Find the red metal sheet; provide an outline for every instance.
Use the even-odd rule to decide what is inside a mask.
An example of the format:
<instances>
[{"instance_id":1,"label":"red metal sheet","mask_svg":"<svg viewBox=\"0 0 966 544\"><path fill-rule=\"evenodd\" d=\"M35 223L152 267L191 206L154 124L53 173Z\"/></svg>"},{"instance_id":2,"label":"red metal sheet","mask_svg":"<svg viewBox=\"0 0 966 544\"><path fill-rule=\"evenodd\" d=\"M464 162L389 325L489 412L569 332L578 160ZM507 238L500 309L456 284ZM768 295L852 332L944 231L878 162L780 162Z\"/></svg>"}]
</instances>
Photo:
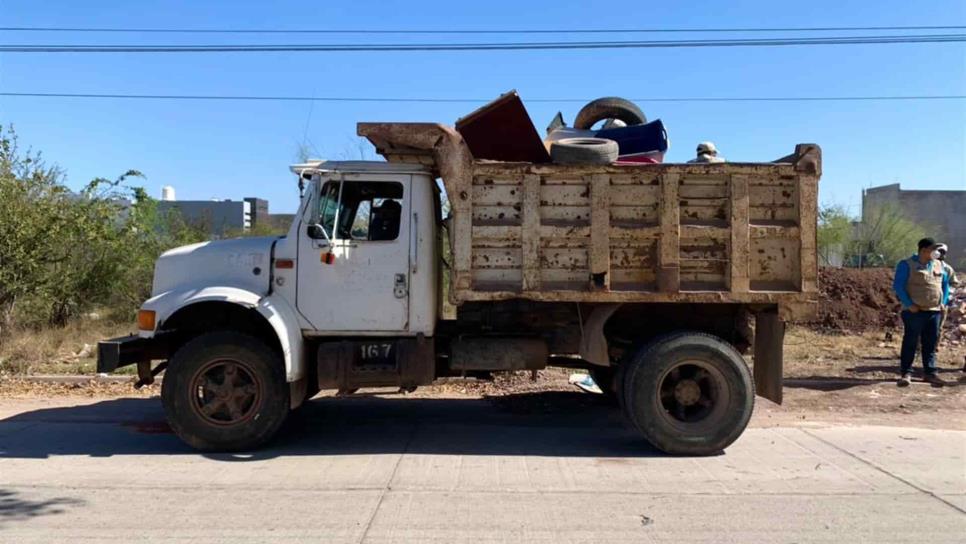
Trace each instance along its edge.
<instances>
[{"instance_id":1,"label":"red metal sheet","mask_svg":"<svg viewBox=\"0 0 966 544\"><path fill-rule=\"evenodd\" d=\"M456 129L462 135L474 158L510 162L550 163L550 157L519 96L515 91L511 91L466 116L456 121Z\"/></svg>"}]
</instances>

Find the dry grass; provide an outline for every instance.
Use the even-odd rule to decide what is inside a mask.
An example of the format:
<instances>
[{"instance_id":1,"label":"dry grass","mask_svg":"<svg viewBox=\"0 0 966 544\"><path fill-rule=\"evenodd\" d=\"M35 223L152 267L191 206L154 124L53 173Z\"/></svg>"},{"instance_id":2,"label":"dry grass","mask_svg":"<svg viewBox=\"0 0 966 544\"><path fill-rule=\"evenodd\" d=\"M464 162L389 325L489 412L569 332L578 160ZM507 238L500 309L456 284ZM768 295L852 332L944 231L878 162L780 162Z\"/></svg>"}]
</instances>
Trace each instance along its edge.
<instances>
[{"instance_id":1,"label":"dry grass","mask_svg":"<svg viewBox=\"0 0 966 544\"><path fill-rule=\"evenodd\" d=\"M902 330L874 332L843 334L830 334L799 326L793 326L788 329L785 342L785 377L844 377L893 378L898 370L899 352L902 336ZM938 354L937 365L942 369L957 370L962 369L966 352L962 346L943 345ZM922 363L917 356L916 368Z\"/></svg>"},{"instance_id":2,"label":"dry grass","mask_svg":"<svg viewBox=\"0 0 966 544\"><path fill-rule=\"evenodd\" d=\"M70 383L56 383L32 380L15 377L0 377L0 401L7 399L18 399L31 398L48 399L66 397L91 398L128 397L151 397L160 395L160 385L156 384L138 389L133 388L134 376L130 377L130 381L125 383L116 382L106 383L92 379L86 382Z\"/></svg>"},{"instance_id":3,"label":"dry grass","mask_svg":"<svg viewBox=\"0 0 966 544\"><path fill-rule=\"evenodd\" d=\"M107 319L86 319L76 321L62 327L54 327L40 330L28 329L10 331L0 338L0 375L10 375L17 376L43 374L94 374L96 370L96 360L97 342L104 339L129 334L134 327L133 324L121 324Z\"/></svg>"}]
</instances>

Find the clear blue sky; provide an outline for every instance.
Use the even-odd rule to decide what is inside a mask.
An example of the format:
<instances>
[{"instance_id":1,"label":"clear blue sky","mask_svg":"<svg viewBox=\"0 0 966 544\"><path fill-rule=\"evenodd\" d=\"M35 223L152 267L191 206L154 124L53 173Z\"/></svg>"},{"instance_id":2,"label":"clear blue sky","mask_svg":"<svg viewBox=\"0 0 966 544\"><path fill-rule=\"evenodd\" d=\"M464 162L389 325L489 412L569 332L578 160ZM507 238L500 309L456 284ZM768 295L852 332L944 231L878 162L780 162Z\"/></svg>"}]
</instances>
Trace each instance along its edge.
<instances>
[{"instance_id":1,"label":"clear blue sky","mask_svg":"<svg viewBox=\"0 0 966 544\"><path fill-rule=\"evenodd\" d=\"M280 53L161 55L0 54L0 91L40 92L488 98L515 87L524 98L749 96L914 95L966 94L966 43L752 48L500 52L360 53ZM71 187L78 187L95 176L113 177L131 167L145 172L148 191L158 197L162 184L174 185L179 199L264 197L274 212L292 211L297 202L294 180L287 170L304 135L325 158L359 158L354 126L357 121L452 121L476 107L472 104L291 103L80 100L0 97L0 123L13 123L23 140L66 169ZM419 29L865 26L966 24L966 3L962 0L927 2L820 0L804 3L766 1L678 2L523 2L383 1L321 2L317 0L233 1L0 0L0 26L350 28ZM727 103L639 103L650 118L662 118L673 142L668 161L688 160L698 140L714 140L725 157L734 160L767 161L790 153L797 142L818 142L826 160L820 200L844 204L859 212L861 188L895 182L912 189L966 189L966 100L919 102ZM0 43L294 43L599 39L592 36L323 36L34 34L1 32ZM571 120L580 104L531 103L527 107L540 130L559 108ZM725 37L702 35L619 35L613 39L663 39Z\"/></svg>"}]
</instances>

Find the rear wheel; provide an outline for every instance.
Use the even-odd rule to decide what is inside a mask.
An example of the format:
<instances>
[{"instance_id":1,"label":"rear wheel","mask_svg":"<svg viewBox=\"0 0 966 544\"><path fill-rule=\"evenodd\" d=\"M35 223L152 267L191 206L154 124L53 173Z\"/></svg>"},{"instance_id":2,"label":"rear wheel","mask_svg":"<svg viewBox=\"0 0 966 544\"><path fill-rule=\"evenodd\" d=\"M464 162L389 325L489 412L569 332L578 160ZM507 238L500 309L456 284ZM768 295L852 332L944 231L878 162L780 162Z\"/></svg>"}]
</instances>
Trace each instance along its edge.
<instances>
[{"instance_id":1,"label":"rear wheel","mask_svg":"<svg viewBox=\"0 0 966 544\"><path fill-rule=\"evenodd\" d=\"M719 452L736 440L745 429L753 411L754 391L750 372L742 357L733 347L717 337L701 333L679 333L654 340L637 352L629 361L623 376L624 412L649 442L663 451L674 454L707 455Z\"/></svg>"},{"instance_id":2,"label":"rear wheel","mask_svg":"<svg viewBox=\"0 0 966 544\"><path fill-rule=\"evenodd\" d=\"M280 358L262 342L251 336L230 332L216 332L202 335L190 341L177 351L170 362L162 383L162 401L170 426L181 439L196 449L207 451L234 451L254 448L268 441L282 425L289 410L289 390Z\"/></svg>"}]
</instances>

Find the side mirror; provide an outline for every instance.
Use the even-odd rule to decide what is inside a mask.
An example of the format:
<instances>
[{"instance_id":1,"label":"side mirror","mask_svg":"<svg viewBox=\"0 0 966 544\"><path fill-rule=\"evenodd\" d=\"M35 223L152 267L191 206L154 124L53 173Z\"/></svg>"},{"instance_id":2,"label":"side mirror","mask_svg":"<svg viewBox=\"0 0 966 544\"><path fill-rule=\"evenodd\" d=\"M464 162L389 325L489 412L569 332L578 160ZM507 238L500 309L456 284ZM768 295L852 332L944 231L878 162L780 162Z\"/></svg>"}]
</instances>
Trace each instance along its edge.
<instances>
[{"instance_id":1,"label":"side mirror","mask_svg":"<svg viewBox=\"0 0 966 544\"><path fill-rule=\"evenodd\" d=\"M323 227L319 224L308 224L306 230L307 236L313 239L328 239L325 232Z\"/></svg>"}]
</instances>

